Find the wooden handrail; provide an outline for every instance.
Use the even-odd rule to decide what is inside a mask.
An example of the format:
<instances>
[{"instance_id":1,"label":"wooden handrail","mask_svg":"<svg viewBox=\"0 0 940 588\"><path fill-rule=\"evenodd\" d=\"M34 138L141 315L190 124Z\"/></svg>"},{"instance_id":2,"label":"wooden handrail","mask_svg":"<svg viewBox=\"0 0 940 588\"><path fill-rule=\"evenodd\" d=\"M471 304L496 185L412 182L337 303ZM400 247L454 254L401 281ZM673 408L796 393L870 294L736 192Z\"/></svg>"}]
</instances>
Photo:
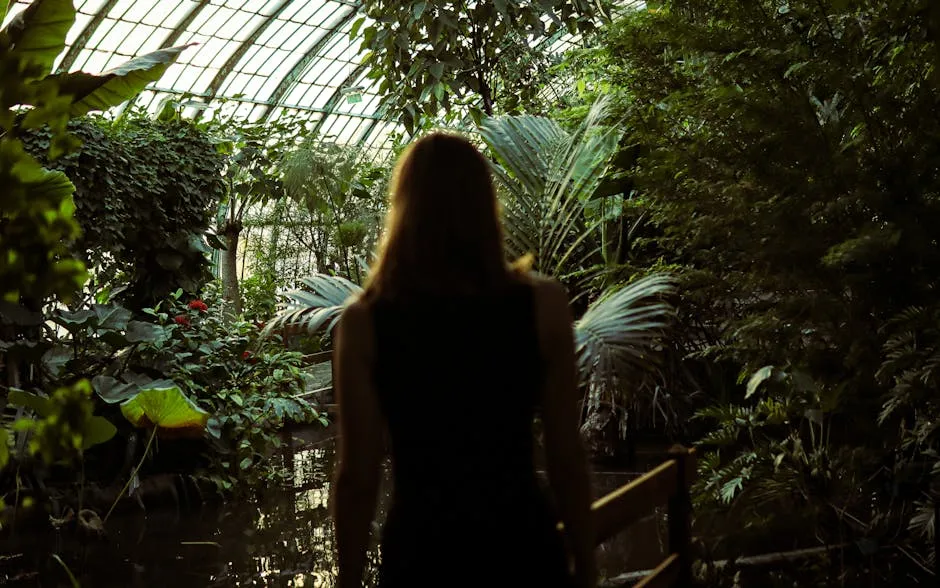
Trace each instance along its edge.
<instances>
[{"instance_id":1,"label":"wooden handrail","mask_svg":"<svg viewBox=\"0 0 940 588\"><path fill-rule=\"evenodd\" d=\"M615 491L595 501L591 507L595 521L596 542L600 544L636 522L652 514L656 507L665 505L676 492L676 460L669 460Z\"/></svg>"},{"instance_id":2,"label":"wooden handrail","mask_svg":"<svg viewBox=\"0 0 940 588\"><path fill-rule=\"evenodd\" d=\"M692 583L691 514L691 500L689 489L695 474L695 450L676 445L670 451L671 458L633 481L595 501L592 506L597 545L604 542L636 522L653 514L657 507L666 505L668 510L669 536L669 556L648 576L638 585L647 588L688 588Z\"/></svg>"},{"instance_id":3,"label":"wooden handrail","mask_svg":"<svg viewBox=\"0 0 940 588\"><path fill-rule=\"evenodd\" d=\"M302 356L301 359L306 363L310 365L315 365L321 363L325 363L332 360L333 351L322 351L324 352L319 352Z\"/></svg>"},{"instance_id":4,"label":"wooden handrail","mask_svg":"<svg viewBox=\"0 0 940 588\"><path fill-rule=\"evenodd\" d=\"M332 386L328 386L322 388L306 391L299 394L295 395L295 398L306 398L323 394L328 394L332 392L333 388Z\"/></svg>"},{"instance_id":5,"label":"wooden handrail","mask_svg":"<svg viewBox=\"0 0 940 588\"><path fill-rule=\"evenodd\" d=\"M680 559L678 554L674 553L668 556L652 573L637 584L635 588L670 588L676 586L680 575Z\"/></svg>"}]
</instances>

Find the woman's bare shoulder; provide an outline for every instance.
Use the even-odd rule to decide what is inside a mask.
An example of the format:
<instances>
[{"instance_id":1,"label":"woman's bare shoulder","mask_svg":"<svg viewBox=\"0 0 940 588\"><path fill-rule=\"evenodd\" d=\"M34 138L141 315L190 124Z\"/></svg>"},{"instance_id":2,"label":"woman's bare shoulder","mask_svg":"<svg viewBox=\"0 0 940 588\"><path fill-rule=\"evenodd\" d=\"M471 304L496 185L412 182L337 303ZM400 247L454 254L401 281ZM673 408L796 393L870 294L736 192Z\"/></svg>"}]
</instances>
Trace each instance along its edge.
<instances>
[{"instance_id":1,"label":"woman's bare shoulder","mask_svg":"<svg viewBox=\"0 0 940 588\"><path fill-rule=\"evenodd\" d=\"M358 298L349 302L342 311L337 325L337 329L347 348L353 348L366 350L371 347L372 332L371 309L369 304L364 300Z\"/></svg>"},{"instance_id":2,"label":"woman's bare shoulder","mask_svg":"<svg viewBox=\"0 0 940 588\"><path fill-rule=\"evenodd\" d=\"M550 316L556 315L558 311L568 308L568 297L567 292L564 286L554 278L533 272L529 272L524 274L522 279L526 280L532 287L535 296L536 306Z\"/></svg>"}]
</instances>

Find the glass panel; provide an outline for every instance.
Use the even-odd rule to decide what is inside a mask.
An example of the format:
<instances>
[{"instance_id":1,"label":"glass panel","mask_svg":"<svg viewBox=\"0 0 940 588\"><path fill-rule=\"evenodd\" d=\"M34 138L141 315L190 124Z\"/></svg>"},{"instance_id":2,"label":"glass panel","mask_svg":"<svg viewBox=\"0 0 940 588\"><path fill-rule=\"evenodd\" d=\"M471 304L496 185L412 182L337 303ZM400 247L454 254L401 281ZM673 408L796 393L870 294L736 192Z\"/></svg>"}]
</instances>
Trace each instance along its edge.
<instances>
[{"instance_id":1,"label":"glass panel","mask_svg":"<svg viewBox=\"0 0 940 588\"><path fill-rule=\"evenodd\" d=\"M123 43L132 37L135 31L136 25L126 22L120 21L112 21L106 18L106 22L111 26L106 26L103 22L98 31L105 29L107 35L95 48L107 51L120 51ZM152 30L150 27L142 27L144 36ZM139 45L141 37L134 37ZM90 43L89 46L95 46Z\"/></svg>"},{"instance_id":2,"label":"glass panel","mask_svg":"<svg viewBox=\"0 0 940 588\"><path fill-rule=\"evenodd\" d=\"M132 22L141 22L144 17L155 7L147 2L138 2L134 0L119 0L108 16ZM166 2L156 4L167 4Z\"/></svg>"},{"instance_id":3,"label":"glass panel","mask_svg":"<svg viewBox=\"0 0 940 588\"><path fill-rule=\"evenodd\" d=\"M253 74L263 73L275 64L272 59L276 53L276 49L260 46L255 48L253 54L247 57L247 61L243 60L239 69L241 72ZM281 55L289 55L289 53L285 52Z\"/></svg>"},{"instance_id":4,"label":"glass panel","mask_svg":"<svg viewBox=\"0 0 940 588\"><path fill-rule=\"evenodd\" d=\"M143 18L141 22L154 26L164 26L172 28L176 27L182 20L188 14L196 7L196 3L188 0L173 3L169 0L160 0L162 1L153 3L152 8ZM144 1L142 4L148 4Z\"/></svg>"},{"instance_id":5,"label":"glass panel","mask_svg":"<svg viewBox=\"0 0 940 588\"><path fill-rule=\"evenodd\" d=\"M98 13L108 0L80 0L75 4L78 11L88 14L94 14Z\"/></svg>"},{"instance_id":6,"label":"glass panel","mask_svg":"<svg viewBox=\"0 0 940 588\"><path fill-rule=\"evenodd\" d=\"M92 19L92 16L81 13L77 13L75 23L68 33L66 39L67 46L71 46L84 29Z\"/></svg>"},{"instance_id":7,"label":"glass panel","mask_svg":"<svg viewBox=\"0 0 940 588\"><path fill-rule=\"evenodd\" d=\"M96 50L91 52L88 56L84 64L81 68L84 71L91 73L99 73L105 71L111 53Z\"/></svg>"},{"instance_id":8,"label":"glass panel","mask_svg":"<svg viewBox=\"0 0 940 588\"><path fill-rule=\"evenodd\" d=\"M189 50L191 51L195 50L190 61L191 66L204 67L220 60L220 54L222 63L232 53L237 46L237 44L213 37L208 39L203 43Z\"/></svg>"}]
</instances>

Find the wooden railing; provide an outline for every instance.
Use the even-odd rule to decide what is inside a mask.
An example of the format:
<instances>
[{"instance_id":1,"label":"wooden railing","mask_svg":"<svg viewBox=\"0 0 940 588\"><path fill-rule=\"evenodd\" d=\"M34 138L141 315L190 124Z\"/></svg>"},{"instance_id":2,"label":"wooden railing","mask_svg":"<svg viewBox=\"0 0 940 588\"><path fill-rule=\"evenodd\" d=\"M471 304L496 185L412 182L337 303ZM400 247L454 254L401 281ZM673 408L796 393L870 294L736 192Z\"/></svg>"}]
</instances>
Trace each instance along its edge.
<instances>
[{"instance_id":1,"label":"wooden railing","mask_svg":"<svg viewBox=\"0 0 940 588\"><path fill-rule=\"evenodd\" d=\"M328 413L337 411L333 396L333 386L328 386L318 389L305 391L305 392L296 396L299 398L314 401L319 404L321 409ZM311 366L332 361L332 351L324 351L303 356L302 359L306 365Z\"/></svg>"},{"instance_id":2,"label":"wooden railing","mask_svg":"<svg viewBox=\"0 0 940 588\"><path fill-rule=\"evenodd\" d=\"M602 543L640 520L652 515L657 507L666 506L668 519L668 555L660 565L636 586L646 588L688 588L692 583L691 521L692 510L689 489L695 475L695 450L676 445L669 451L670 459L633 481L594 502L592 508L597 544Z\"/></svg>"}]
</instances>

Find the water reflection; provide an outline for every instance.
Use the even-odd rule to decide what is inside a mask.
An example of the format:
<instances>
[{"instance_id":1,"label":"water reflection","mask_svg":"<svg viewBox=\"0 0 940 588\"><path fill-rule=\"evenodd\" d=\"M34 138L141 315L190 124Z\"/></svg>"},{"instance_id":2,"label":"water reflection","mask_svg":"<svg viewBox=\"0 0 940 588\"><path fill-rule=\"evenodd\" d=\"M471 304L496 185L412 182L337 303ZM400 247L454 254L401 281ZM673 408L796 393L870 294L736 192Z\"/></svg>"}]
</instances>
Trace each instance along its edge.
<instances>
[{"instance_id":1,"label":"water reflection","mask_svg":"<svg viewBox=\"0 0 940 588\"><path fill-rule=\"evenodd\" d=\"M278 456L293 467L294 484L293 488L266 488L252 501L171 511L152 512L135 516L111 517L107 541L91 541L69 535L52 533L22 533L0 539L0 573L0 584L15 586L66 586L67 577L50 555L58 553L85 587L118 586L171 586L175 588L217 586L271 586L332 588L336 577L335 540L329 513L330 484L336 448L330 438L300 438L297 448ZM662 557L663 527L656 519L648 519L600 547L598 553L601 573L608 577L627 571L654 567ZM613 490L632 479L629 473L595 473L596 496ZM375 547L368 555L368 585L374 585L379 553ZM389 500L387 472L378 510L378 520L383 521Z\"/></svg>"}]
</instances>

